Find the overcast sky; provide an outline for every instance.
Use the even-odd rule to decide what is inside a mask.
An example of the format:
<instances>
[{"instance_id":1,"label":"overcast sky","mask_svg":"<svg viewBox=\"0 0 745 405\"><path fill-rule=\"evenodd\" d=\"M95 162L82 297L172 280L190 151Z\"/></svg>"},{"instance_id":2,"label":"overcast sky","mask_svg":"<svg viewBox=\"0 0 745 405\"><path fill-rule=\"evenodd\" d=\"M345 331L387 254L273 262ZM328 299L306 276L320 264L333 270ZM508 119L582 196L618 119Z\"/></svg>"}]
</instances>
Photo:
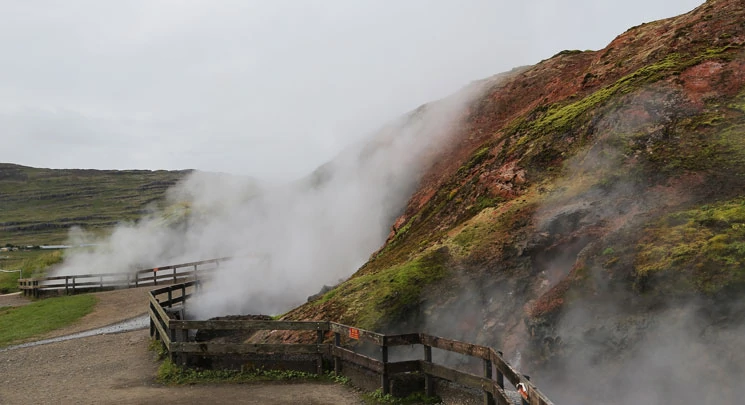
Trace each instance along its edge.
<instances>
[{"instance_id":1,"label":"overcast sky","mask_svg":"<svg viewBox=\"0 0 745 405\"><path fill-rule=\"evenodd\" d=\"M688 12L704 0L510 0L462 0L186 1L133 0L129 1L22 1L0 0L0 162L55 168L168 169L192 168L284 180L301 176L338 153L340 149L393 118L424 103L445 96L472 81L522 65L533 64L564 49L600 49L630 26Z\"/></svg>"}]
</instances>

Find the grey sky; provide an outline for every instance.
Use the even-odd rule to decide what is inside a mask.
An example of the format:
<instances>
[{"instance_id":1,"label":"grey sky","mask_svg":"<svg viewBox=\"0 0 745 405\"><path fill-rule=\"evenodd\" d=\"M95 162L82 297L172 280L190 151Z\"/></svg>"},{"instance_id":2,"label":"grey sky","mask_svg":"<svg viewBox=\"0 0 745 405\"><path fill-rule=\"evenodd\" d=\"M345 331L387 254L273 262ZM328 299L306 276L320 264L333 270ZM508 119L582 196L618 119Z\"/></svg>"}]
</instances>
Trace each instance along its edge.
<instances>
[{"instance_id":1,"label":"grey sky","mask_svg":"<svg viewBox=\"0 0 745 405\"><path fill-rule=\"evenodd\" d=\"M367 134L385 122L421 104L446 95L470 82L520 65L533 64L564 49L600 49L630 26L683 13L701 4L703 0L630 0L623 2L604 0L471 0L449 1L430 0L220 1L74 1L0 1L0 162L55 168L171 169L188 168L244 174L271 179L287 179L303 175L334 155L347 144Z\"/></svg>"}]
</instances>

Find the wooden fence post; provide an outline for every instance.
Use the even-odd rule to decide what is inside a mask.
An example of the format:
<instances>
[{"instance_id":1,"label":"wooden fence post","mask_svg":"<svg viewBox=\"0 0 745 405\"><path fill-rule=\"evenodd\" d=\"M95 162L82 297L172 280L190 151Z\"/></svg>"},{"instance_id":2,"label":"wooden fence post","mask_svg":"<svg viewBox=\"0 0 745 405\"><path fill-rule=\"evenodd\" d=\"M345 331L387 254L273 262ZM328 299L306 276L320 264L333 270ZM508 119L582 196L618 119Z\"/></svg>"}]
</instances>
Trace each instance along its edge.
<instances>
[{"instance_id":1,"label":"wooden fence post","mask_svg":"<svg viewBox=\"0 0 745 405\"><path fill-rule=\"evenodd\" d=\"M76 286L76 277L74 276L72 276L72 293L75 294Z\"/></svg>"},{"instance_id":2,"label":"wooden fence post","mask_svg":"<svg viewBox=\"0 0 745 405\"><path fill-rule=\"evenodd\" d=\"M176 284L177 281L176 276L177 268L175 267L173 267L173 284Z\"/></svg>"},{"instance_id":3,"label":"wooden fence post","mask_svg":"<svg viewBox=\"0 0 745 405\"><path fill-rule=\"evenodd\" d=\"M155 269L153 269L153 281L154 285L158 286L157 285L157 270Z\"/></svg>"},{"instance_id":4,"label":"wooden fence post","mask_svg":"<svg viewBox=\"0 0 745 405\"><path fill-rule=\"evenodd\" d=\"M68 287L69 276L65 276L65 294L68 295L69 295L69 285Z\"/></svg>"},{"instance_id":5,"label":"wooden fence post","mask_svg":"<svg viewBox=\"0 0 745 405\"><path fill-rule=\"evenodd\" d=\"M152 303L150 303L149 306L151 310L150 321L150 336L151 338L155 337L155 331L156 333L154 321L152 317L152 313L155 313L155 311L154 307Z\"/></svg>"},{"instance_id":6,"label":"wooden fence post","mask_svg":"<svg viewBox=\"0 0 745 405\"><path fill-rule=\"evenodd\" d=\"M388 347L384 344L386 344L385 339L383 339L383 344L381 347L381 357L382 367L381 380L382 392L384 396L390 393L389 378L387 369L388 357Z\"/></svg>"},{"instance_id":7,"label":"wooden fence post","mask_svg":"<svg viewBox=\"0 0 745 405\"><path fill-rule=\"evenodd\" d=\"M317 358L317 373L319 376L323 374L323 354L319 352ZM319 329L318 331L317 329L317 342L318 346L323 344L324 336L324 331Z\"/></svg>"},{"instance_id":8,"label":"wooden fence post","mask_svg":"<svg viewBox=\"0 0 745 405\"><path fill-rule=\"evenodd\" d=\"M168 307L171 308L172 308L172 291L169 286L169 289L167 293L168 295Z\"/></svg>"},{"instance_id":9,"label":"wooden fence post","mask_svg":"<svg viewBox=\"0 0 745 405\"><path fill-rule=\"evenodd\" d=\"M487 359L483 359L484 377L490 380L492 379L492 364L491 360ZM484 390L483 395L483 399L484 405L495 405L495 400L492 392Z\"/></svg>"},{"instance_id":10,"label":"wooden fence post","mask_svg":"<svg viewBox=\"0 0 745 405\"><path fill-rule=\"evenodd\" d=\"M434 392L433 379L430 374L425 374L425 392L426 396L430 397L434 396ZM432 362L432 350L431 346L424 345L424 361L430 363Z\"/></svg>"},{"instance_id":11,"label":"wooden fence post","mask_svg":"<svg viewBox=\"0 0 745 405\"><path fill-rule=\"evenodd\" d=\"M139 286L138 283L138 278L139 272L136 272L135 275L135 279L134 284L136 288Z\"/></svg>"},{"instance_id":12,"label":"wooden fence post","mask_svg":"<svg viewBox=\"0 0 745 405\"><path fill-rule=\"evenodd\" d=\"M497 370L497 374L496 379L497 383L500 388L504 389L504 375L500 369L498 367ZM504 355L503 354L501 351L496 352L499 354L500 358Z\"/></svg>"},{"instance_id":13,"label":"wooden fence post","mask_svg":"<svg viewBox=\"0 0 745 405\"><path fill-rule=\"evenodd\" d=\"M333 355L334 359L334 371L335 375L339 375L340 371L340 367L341 363L339 357L335 354ZM334 347L336 348L340 347L341 341L341 336L339 332L334 332Z\"/></svg>"}]
</instances>

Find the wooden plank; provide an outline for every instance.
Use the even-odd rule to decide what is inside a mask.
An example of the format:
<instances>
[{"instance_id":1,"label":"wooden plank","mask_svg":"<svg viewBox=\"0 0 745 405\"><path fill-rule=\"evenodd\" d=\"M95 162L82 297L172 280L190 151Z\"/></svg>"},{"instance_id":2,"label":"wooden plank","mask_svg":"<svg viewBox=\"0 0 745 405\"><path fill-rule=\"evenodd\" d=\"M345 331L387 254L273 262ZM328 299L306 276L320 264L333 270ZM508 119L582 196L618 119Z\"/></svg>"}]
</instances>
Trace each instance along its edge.
<instances>
[{"instance_id":1,"label":"wooden plank","mask_svg":"<svg viewBox=\"0 0 745 405\"><path fill-rule=\"evenodd\" d=\"M421 367L422 372L429 374L435 377L447 380L471 388L492 390L493 382L483 377L463 372L433 363L426 362L422 362Z\"/></svg>"},{"instance_id":2,"label":"wooden plank","mask_svg":"<svg viewBox=\"0 0 745 405\"><path fill-rule=\"evenodd\" d=\"M42 278L36 278L20 279L19 282L34 281L42 282L59 280L63 280L67 277L74 277L78 279L108 277L116 278L128 273L100 273L98 274L79 274L68 276L53 276ZM159 270L165 270L192 267L198 265L214 263L215 264L232 259L232 257L221 257L223 258L210 259L201 261L158 267ZM153 268L135 271L137 272L127 274L136 274L153 273ZM147 277L138 277L138 285L140 280L146 281L155 281L153 276ZM172 278L173 274L168 275L170 276L158 275L155 279L160 282L164 278ZM183 272L177 271L177 276L182 274L187 275L195 272L192 270ZM198 273L208 272L216 269L200 269ZM40 287L48 287L45 285L41 284ZM76 281L76 286L78 285Z\"/></svg>"},{"instance_id":3,"label":"wooden plank","mask_svg":"<svg viewBox=\"0 0 745 405\"><path fill-rule=\"evenodd\" d=\"M158 302L153 295L150 295L149 300L150 298L150 302L154 307L157 314L162 320L163 321L166 328L170 328L169 321L170 323L170 321L169 317L165 311L161 306L161 303Z\"/></svg>"},{"instance_id":4,"label":"wooden plank","mask_svg":"<svg viewBox=\"0 0 745 405\"><path fill-rule=\"evenodd\" d=\"M497 352L492 349L490 352L490 359L497 370L501 371L505 378L514 386L523 381L522 376L503 359Z\"/></svg>"},{"instance_id":5,"label":"wooden plank","mask_svg":"<svg viewBox=\"0 0 745 405\"><path fill-rule=\"evenodd\" d=\"M443 366L427 362L421 362L421 371L426 374L443 379L468 387L482 390L493 394L499 403L510 404L512 403L503 390L496 385L495 381L471 374L459 371Z\"/></svg>"},{"instance_id":6,"label":"wooden plank","mask_svg":"<svg viewBox=\"0 0 745 405\"><path fill-rule=\"evenodd\" d=\"M420 371L421 369L421 360L410 360L412 361L391 362L385 364L385 369L387 373L392 374Z\"/></svg>"},{"instance_id":7,"label":"wooden plank","mask_svg":"<svg viewBox=\"0 0 745 405\"><path fill-rule=\"evenodd\" d=\"M199 353L205 355L234 354L321 354L328 352L328 346L323 344L256 344L193 342L171 342L171 349L173 353Z\"/></svg>"},{"instance_id":8,"label":"wooden plank","mask_svg":"<svg viewBox=\"0 0 745 405\"><path fill-rule=\"evenodd\" d=\"M377 333L361 329L358 329L359 333L359 341L367 341L375 344L379 346L383 346L384 342L384 335ZM329 322L331 331L340 333L344 336L349 336L349 331L353 327L332 322Z\"/></svg>"},{"instance_id":9,"label":"wooden plank","mask_svg":"<svg viewBox=\"0 0 745 405\"><path fill-rule=\"evenodd\" d=\"M398 346L407 345L420 344L421 342L420 333L409 333L411 334L391 335L384 335L384 346Z\"/></svg>"},{"instance_id":10,"label":"wooden plank","mask_svg":"<svg viewBox=\"0 0 745 405\"><path fill-rule=\"evenodd\" d=\"M532 405L553 405L553 402L548 399L534 384L524 377L500 356L498 352L492 349L490 349L491 360L494 365L513 386L517 386L517 384L522 383L526 386L529 396L529 403Z\"/></svg>"},{"instance_id":11,"label":"wooden plank","mask_svg":"<svg viewBox=\"0 0 745 405\"><path fill-rule=\"evenodd\" d=\"M149 315L160 335L161 340L165 345L169 352L172 350L170 345L172 345L168 331L161 322L156 315L149 306L148 311Z\"/></svg>"},{"instance_id":12,"label":"wooden plank","mask_svg":"<svg viewBox=\"0 0 745 405\"><path fill-rule=\"evenodd\" d=\"M165 266L161 266L147 269L138 270L136 273L140 274L145 273L152 273L153 269L156 268L159 270L176 268L185 267L191 267L197 265L207 264L212 263L218 263L223 261L227 261L232 259L232 257L221 257L223 258L209 259L201 261L193 262L178 264Z\"/></svg>"},{"instance_id":13,"label":"wooden plank","mask_svg":"<svg viewBox=\"0 0 745 405\"><path fill-rule=\"evenodd\" d=\"M161 295L166 293L172 290L177 287L175 286L171 285L171 286L162 287L149 291L150 295L155 296Z\"/></svg>"},{"instance_id":14,"label":"wooden plank","mask_svg":"<svg viewBox=\"0 0 745 405\"><path fill-rule=\"evenodd\" d=\"M421 343L436 348L453 352L467 355L484 359L490 359L491 355L492 349L485 347L449 339L432 336L424 334L421 334Z\"/></svg>"},{"instance_id":15,"label":"wooden plank","mask_svg":"<svg viewBox=\"0 0 745 405\"><path fill-rule=\"evenodd\" d=\"M329 330L329 326L328 322L304 321L270 321L248 320L216 320L194 321L178 321L174 320L168 325L172 328L177 329L223 330L316 330L325 331Z\"/></svg>"},{"instance_id":16,"label":"wooden plank","mask_svg":"<svg viewBox=\"0 0 745 405\"><path fill-rule=\"evenodd\" d=\"M338 357L343 361L349 362L378 373L383 373L383 363L375 359L352 351L341 347L331 346L331 354Z\"/></svg>"}]
</instances>

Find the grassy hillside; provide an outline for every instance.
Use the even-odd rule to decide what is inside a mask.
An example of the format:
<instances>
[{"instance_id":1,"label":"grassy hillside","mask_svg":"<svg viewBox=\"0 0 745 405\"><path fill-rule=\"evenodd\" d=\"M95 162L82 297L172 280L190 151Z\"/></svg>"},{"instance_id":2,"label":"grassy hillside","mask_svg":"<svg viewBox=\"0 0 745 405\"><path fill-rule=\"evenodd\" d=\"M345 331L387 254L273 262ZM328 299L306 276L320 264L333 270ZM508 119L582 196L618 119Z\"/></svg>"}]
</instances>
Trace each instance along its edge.
<instances>
[{"instance_id":1,"label":"grassy hillside","mask_svg":"<svg viewBox=\"0 0 745 405\"><path fill-rule=\"evenodd\" d=\"M103 233L120 221L135 220L141 217L152 204L158 204L164 197L166 190L187 175L191 171L103 170L58 170L34 168L0 163L0 247L7 244L24 245L58 244L65 242L68 230L73 226L80 226L89 231Z\"/></svg>"},{"instance_id":2,"label":"grassy hillside","mask_svg":"<svg viewBox=\"0 0 745 405\"><path fill-rule=\"evenodd\" d=\"M635 319L652 323L655 314L671 302L706 302L709 310L723 309L729 297L742 296L745 286L743 234L745 194L745 4L732 0L710 0L690 14L633 27L600 51L562 52L535 65L488 80L486 91L466 107L458 122L452 145L427 172L384 246L352 277L318 299L287 313L287 319L331 319L372 328L404 331L419 330L492 345L508 352L522 351L535 364L585 347L582 338L595 330L594 319L603 319L609 343L619 341L619 352L636 338L627 326ZM588 313L569 328L560 328L570 309L580 307Z\"/></svg>"}]
</instances>

